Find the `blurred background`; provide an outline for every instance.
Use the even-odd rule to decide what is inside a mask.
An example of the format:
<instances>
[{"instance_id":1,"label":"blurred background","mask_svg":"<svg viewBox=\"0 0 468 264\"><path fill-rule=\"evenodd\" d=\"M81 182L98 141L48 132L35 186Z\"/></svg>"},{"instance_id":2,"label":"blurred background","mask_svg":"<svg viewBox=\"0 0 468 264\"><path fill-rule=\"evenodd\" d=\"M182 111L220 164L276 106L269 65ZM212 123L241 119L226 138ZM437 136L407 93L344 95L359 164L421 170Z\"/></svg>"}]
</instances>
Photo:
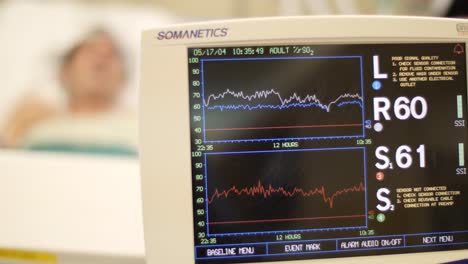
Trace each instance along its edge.
<instances>
[{"instance_id":1,"label":"blurred background","mask_svg":"<svg viewBox=\"0 0 468 264\"><path fill-rule=\"evenodd\" d=\"M0 176L0 209L2 216L0 230L0 248L41 249L54 252L72 252L71 257L58 256L62 259L74 259L75 253L83 253L78 260L59 263L115 263L102 260L91 262L82 258L91 254L118 256L129 256L136 261L119 263L143 263L144 250L137 136L138 85L140 33L144 29L176 23L220 19L270 16L363 14L461 17L468 13L468 0L223 0L0 0L0 162L2 169Z\"/></svg>"},{"instance_id":2,"label":"blurred background","mask_svg":"<svg viewBox=\"0 0 468 264\"><path fill-rule=\"evenodd\" d=\"M169 0L92 0L71 1L49 0L0 0L0 79L2 83L0 91L0 146L4 148L49 151L74 152L97 154L136 156L138 152L137 141L138 75L139 39L141 30L174 23L219 19L270 16L363 14L461 17L467 13L466 0L379 0L199 0L195 1Z\"/></svg>"}]
</instances>

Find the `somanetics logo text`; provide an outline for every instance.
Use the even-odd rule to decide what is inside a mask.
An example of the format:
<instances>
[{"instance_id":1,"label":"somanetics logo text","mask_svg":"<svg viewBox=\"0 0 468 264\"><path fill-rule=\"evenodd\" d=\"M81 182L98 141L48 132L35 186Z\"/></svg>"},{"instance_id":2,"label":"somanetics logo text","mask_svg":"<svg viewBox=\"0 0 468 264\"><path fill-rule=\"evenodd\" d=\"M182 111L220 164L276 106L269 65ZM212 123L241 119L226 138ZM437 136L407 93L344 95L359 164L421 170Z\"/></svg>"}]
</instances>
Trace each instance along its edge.
<instances>
[{"instance_id":1,"label":"somanetics logo text","mask_svg":"<svg viewBox=\"0 0 468 264\"><path fill-rule=\"evenodd\" d=\"M157 37L158 40L163 40L184 39L205 38L209 38L216 37L214 38L222 37L226 37L228 33L228 28L209 28L207 29L182 30L176 30L162 31L158 32Z\"/></svg>"}]
</instances>

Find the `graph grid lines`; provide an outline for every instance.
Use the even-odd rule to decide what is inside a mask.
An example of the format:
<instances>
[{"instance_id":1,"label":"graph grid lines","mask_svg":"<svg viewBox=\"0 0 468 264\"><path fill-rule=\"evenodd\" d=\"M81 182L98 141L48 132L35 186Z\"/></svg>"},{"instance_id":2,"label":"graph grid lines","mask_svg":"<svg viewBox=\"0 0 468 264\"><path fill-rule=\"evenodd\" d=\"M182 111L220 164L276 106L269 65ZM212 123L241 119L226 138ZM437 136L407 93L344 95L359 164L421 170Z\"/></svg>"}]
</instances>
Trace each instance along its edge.
<instances>
[{"instance_id":1,"label":"graph grid lines","mask_svg":"<svg viewBox=\"0 0 468 264\"><path fill-rule=\"evenodd\" d=\"M211 237L225 236L272 234L278 234L292 232L321 232L347 230L356 230L368 228L367 209L367 184L366 179L367 175L366 168L366 160L365 147L338 147L336 148L323 148L301 149L277 150L240 151L224 152L216 152L204 153L203 157L205 164L205 194L206 218L207 235ZM271 219L262 220L226 221L217 222L217 221L210 222L210 210L209 205L217 198L230 196L227 192L220 192L209 194L209 185L210 177L208 172L209 162L207 162L207 157L213 155L226 155L268 153L282 153L305 152L323 152L344 151L351 150L362 152L363 171L362 180L357 186L353 186L340 190L335 191L333 194L326 196L324 190L324 186L322 186L307 192L299 188L289 192L284 189L279 188L275 189L271 186L266 187L259 182L254 186L237 190L240 194L244 193L250 195L260 194L266 197L273 194L268 191L275 191L291 197L295 194L307 195L320 194L329 207L333 208L333 199L341 192L357 192L362 191L364 194L364 211L360 214L332 216L319 216L307 218ZM359 218L363 220L363 225L316 228L279 230L268 230L257 232L258 231L218 233L210 231L210 226L228 225L260 222L269 223L289 221L317 220L338 219L345 219L348 218Z\"/></svg>"},{"instance_id":2,"label":"graph grid lines","mask_svg":"<svg viewBox=\"0 0 468 264\"><path fill-rule=\"evenodd\" d=\"M291 57L286 57L239 58L212 58L200 60L201 76L202 107L203 127L203 137L204 143L228 143L251 142L262 142L292 140L325 140L338 139L361 138L365 138L365 125L364 114L365 110L363 94L363 67L362 56L327 56L305 57ZM322 59L358 59L360 70L360 87L359 94L344 94L327 103L323 102L315 95L309 95L301 97L295 93L284 99L278 90L272 89L257 91L250 95L241 91L237 92L227 89L221 93L207 95L205 86L206 80L206 71L205 62L212 62L237 61L257 61L280 60L319 60ZM265 138L260 137L254 138L249 137L232 139L207 139L207 132L214 132L234 130L243 131L282 129L307 129L329 127L333 128L333 125L325 125L281 126L269 127L271 126L259 127L231 128L206 128L206 110L216 110L220 111L237 110L254 110L273 109L280 110L294 108L303 108L316 107L330 113L331 106L340 107L351 105L358 105L361 109L361 118L360 123L344 124L336 124L335 127L362 127L362 132L355 134L318 136L314 135L308 136L279 137ZM255 105L242 104L222 106L219 105L211 106L209 101L223 97L227 95L249 101L258 98L265 99L269 96L276 96L281 103L278 105L259 104ZM343 99L349 99L346 101L339 101Z\"/></svg>"}]
</instances>

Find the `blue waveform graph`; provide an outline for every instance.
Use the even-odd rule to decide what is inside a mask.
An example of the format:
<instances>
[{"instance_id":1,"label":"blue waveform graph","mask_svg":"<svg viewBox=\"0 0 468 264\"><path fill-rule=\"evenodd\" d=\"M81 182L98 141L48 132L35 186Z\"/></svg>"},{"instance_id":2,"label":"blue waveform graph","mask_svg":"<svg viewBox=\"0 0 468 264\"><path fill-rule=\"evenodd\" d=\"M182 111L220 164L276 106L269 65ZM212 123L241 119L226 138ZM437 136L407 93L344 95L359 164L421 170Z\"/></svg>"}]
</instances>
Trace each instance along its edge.
<instances>
[{"instance_id":1,"label":"blue waveform graph","mask_svg":"<svg viewBox=\"0 0 468 264\"><path fill-rule=\"evenodd\" d=\"M318 58L308 57L308 59L298 58L247 60L238 59L225 61L220 59L202 61L202 78L204 126L204 138L206 143L215 142L263 141L282 140L316 140L364 137L363 123L364 101L362 90L362 57L322 57ZM278 72L284 74L272 74Z\"/></svg>"},{"instance_id":2,"label":"blue waveform graph","mask_svg":"<svg viewBox=\"0 0 468 264\"><path fill-rule=\"evenodd\" d=\"M332 106L340 107L348 105L357 105L362 108L362 97L358 94L344 94L327 104L322 103L315 95L306 95L303 99L295 93L286 99L282 98L281 94L273 89L266 91L257 91L251 95L244 95L244 91L234 92L228 89L224 92L217 95L210 94L207 100L204 101L204 106L209 110L217 110L221 111L228 110L254 110L265 109L280 110L294 108L309 108L313 107L318 108L327 112L330 112ZM210 105L211 101L220 101L228 96L234 98L243 100L247 102L246 104L220 104ZM277 104L264 104L260 103L256 104L247 104L255 100L268 99L268 97L275 97L279 100Z\"/></svg>"}]
</instances>

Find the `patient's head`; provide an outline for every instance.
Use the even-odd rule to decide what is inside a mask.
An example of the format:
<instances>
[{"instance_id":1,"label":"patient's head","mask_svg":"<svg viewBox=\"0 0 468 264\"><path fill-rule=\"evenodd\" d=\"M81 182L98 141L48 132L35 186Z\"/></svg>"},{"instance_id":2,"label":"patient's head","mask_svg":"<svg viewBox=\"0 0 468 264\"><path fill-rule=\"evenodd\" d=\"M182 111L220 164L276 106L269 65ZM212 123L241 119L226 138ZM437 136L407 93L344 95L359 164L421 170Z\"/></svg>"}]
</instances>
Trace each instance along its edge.
<instances>
[{"instance_id":1,"label":"patient's head","mask_svg":"<svg viewBox=\"0 0 468 264\"><path fill-rule=\"evenodd\" d=\"M76 45L65 54L62 64L60 74L60 78L67 95L68 107L71 112L85 113L89 113L105 111L112 109L115 105L122 91L125 78L125 73L123 59L118 47L110 34L104 31L95 31L81 42Z\"/></svg>"}]
</instances>

